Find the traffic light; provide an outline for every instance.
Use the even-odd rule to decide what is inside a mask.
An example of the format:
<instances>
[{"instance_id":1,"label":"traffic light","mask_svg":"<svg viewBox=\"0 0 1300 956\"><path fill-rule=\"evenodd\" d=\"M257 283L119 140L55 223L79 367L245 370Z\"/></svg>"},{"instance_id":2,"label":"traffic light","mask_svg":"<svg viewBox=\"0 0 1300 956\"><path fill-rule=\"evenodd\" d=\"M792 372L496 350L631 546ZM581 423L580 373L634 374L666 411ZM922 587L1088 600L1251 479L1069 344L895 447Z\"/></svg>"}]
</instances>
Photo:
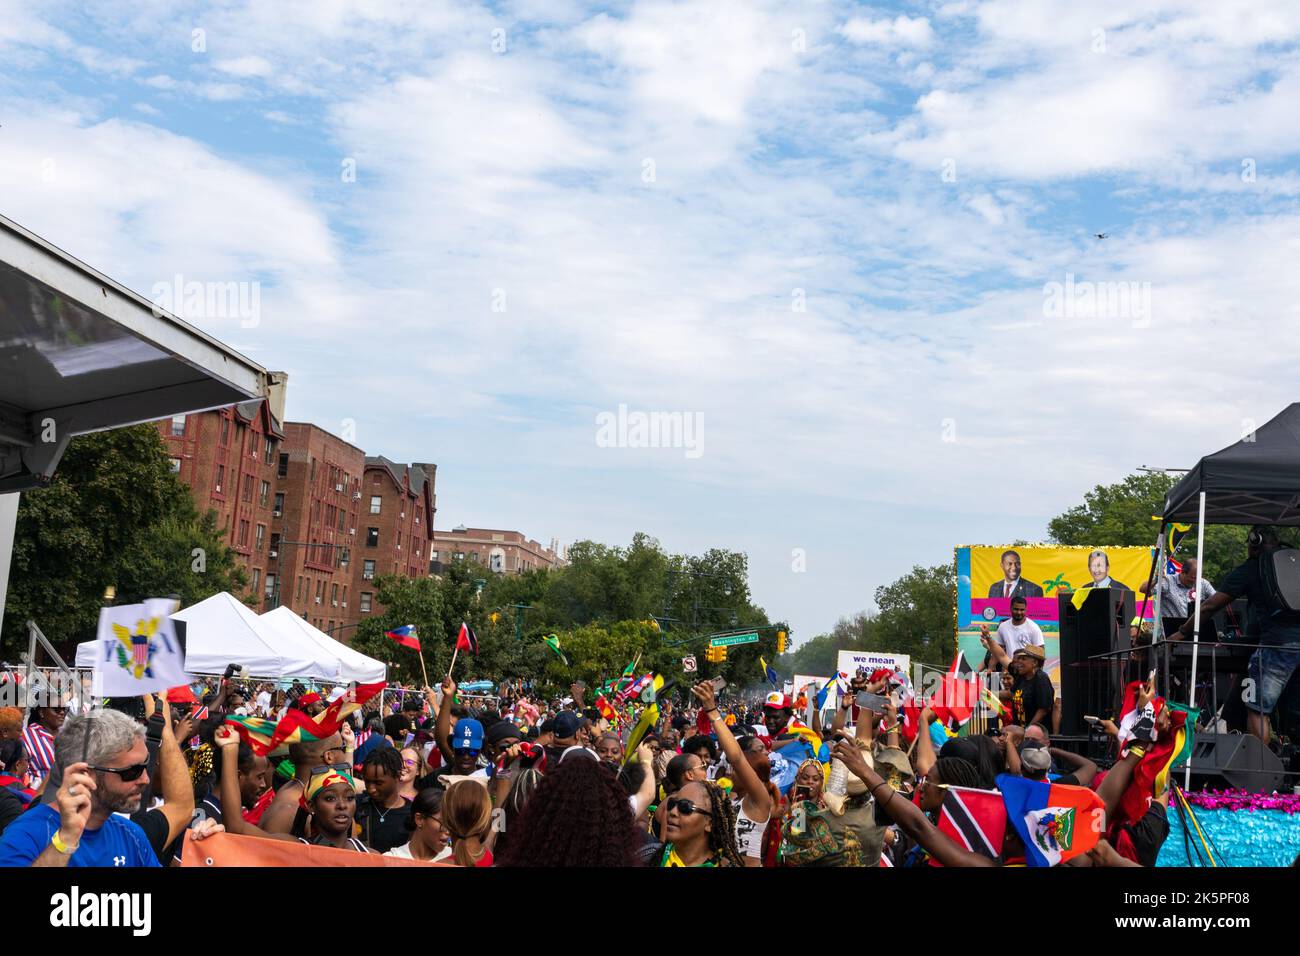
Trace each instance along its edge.
<instances>
[{"instance_id":1,"label":"traffic light","mask_svg":"<svg viewBox=\"0 0 1300 956\"><path fill-rule=\"evenodd\" d=\"M491 623L495 624L499 622L500 616L499 612L495 612L495 611L490 614L490 619Z\"/></svg>"},{"instance_id":2,"label":"traffic light","mask_svg":"<svg viewBox=\"0 0 1300 956\"><path fill-rule=\"evenodd\" d=\"M783 630L777 631L777 645L776 649L778 655L785 653L787 633Z\"/></svg>"},{"instance_id":3,"label":"traffic light","mask_svg":"<svg viewBox=\"0 0 1300 956\"><path fill-rule=\"evenodd\" d=\"M727 657L727 648L724 646L721 647L710 645L706 648L705 658L707 662L714 663L721 663L726 661Z\"/></svg>"}]
</instances>

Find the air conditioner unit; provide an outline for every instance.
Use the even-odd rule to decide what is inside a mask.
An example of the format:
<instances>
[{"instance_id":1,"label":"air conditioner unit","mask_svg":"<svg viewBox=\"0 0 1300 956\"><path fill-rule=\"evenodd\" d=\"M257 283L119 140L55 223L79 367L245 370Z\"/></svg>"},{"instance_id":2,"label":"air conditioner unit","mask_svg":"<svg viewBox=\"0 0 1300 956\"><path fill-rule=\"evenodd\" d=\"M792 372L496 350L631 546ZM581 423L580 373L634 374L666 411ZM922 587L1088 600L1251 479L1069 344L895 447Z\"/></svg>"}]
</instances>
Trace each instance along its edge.
<instances>
[{"instance_id":1,"label":"air conditioner unit","mask_svg":"<svg viewBox=\"0 0 1300 956\"><path fill-rule=\"evenodd\" d=\"M273 517L281 517L282 515L282 511L280 510L273 510Z\"/></svg>"},{"instance_id":2,"label":"air conditioner unit","mask_svg":"<svg viewBox=\"0 0 1300 956\"><path fill-rule=\"evenodd\" d=\"M321 604L322 602L322 598L318 596L314 599L316 604Z\"/></svg>"},{"instance_id":3,"label":"air conditioner unit","mask_svg":"<svg viewBox=\"0 0 1300 956\"><path fill-rule=\"evenodd\" d=\"M343 602L342 605L342 607L346 609L348 606L347 602Z\"/></svg>"},{"instance_id":4,"label":"air conditioner unit","mask_svg":"<svg viewBox=\"0 0 1300 956\"><path fill-rule=\"evenodd\" d=\"M278 558L278 551L274 550L270 550L268 553L268 558Z\"/></svg>"},{"instance_id":5,"label":"air conditioner unit","mask_svg":"<svg viewBox=\"0 0 1300 956\"><path fill-rule=\"evenodd\" d=\"M330 606L337 607L338 607L338 602L336 601L332 601Z\"/></svg>"},{"instance_id":6,"label":"air conditioner unit","mask_svg":"<svg viewBox=\"0 0 1300 956\"><path fill-rule=\"evenodd\" d=\"M356 533L356 528L352 528L348 530L350 535L355 535Z\"/></svg>"},{"instance_id":7,"label":"air conditioner unit","mask_svg":"<svg viewBox=\"0 0 1300 956\"><path fill-rule=\"evenodd\" d=\"M336 492L341 492L344 490L344 486L341 484L336 484L335 488Z\"/></svg>"},{"instance_id":8,"label":"air conditioner unit","mask_svg":"<svg viewBox=\"0 0 1300 956\"><path fill-rule=\"evenodd\" d=\"M360 500L361 498L361 494L359 491L353 493L353 500Z\"/></svg>"}]
</instances>

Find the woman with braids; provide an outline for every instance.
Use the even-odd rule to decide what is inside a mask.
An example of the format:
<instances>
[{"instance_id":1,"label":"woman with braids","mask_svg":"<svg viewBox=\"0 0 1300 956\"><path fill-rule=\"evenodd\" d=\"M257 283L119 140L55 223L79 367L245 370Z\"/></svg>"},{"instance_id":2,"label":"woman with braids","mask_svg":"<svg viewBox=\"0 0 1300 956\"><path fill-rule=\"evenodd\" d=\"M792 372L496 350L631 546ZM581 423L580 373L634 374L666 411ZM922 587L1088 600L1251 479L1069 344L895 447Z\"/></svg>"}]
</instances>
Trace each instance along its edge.
<instances>
[{"instance_id":1,"label":"woman with braids","mask_svg":"<svg viewBox=\"0 0 1300 956\"><path fill-rule=\"evenodd\" d=\"M443 825L451 838L452 860L456 865L466 867L491 867L493 863L492 845L495 834L493 830L493 809L487 788L476 779L459 780L447 788L443 801L442 812Z\"/></svg>"},{"instance_id":2,"label":"woman with braids","mask_svg":"<svg viewBox=\"0 0 1300 956\"><path fill-rule=\"evenodd\" d=\"M745 865L737 851L735 834L736 812L729 794L710 781L693 781L686 784L665 802L667 810L665 833L667 839L660 861L660 867L707 867L730 866L741 867Z\"/></svg>"},{"instance_id":3,"label":"woman with braids","mask_svg":"<svg viewBox=\"0 0 1300 956\"><path fill-rule=\"evenodd\" d=\"M614 770L591 755L575 752L547 773L515 821L507 822L508 843L502 858L502 866L599 867L630 867L639 865L638 852L645 840L636 827L628 793L618 781ZM648 758L649 750L640 751Z\"/></svg>"},{"instance_id":4,"label":"woman with braids","mask_svg":"<svg viewBox=\"0 0 1300 956\"><path fill-rule=\"evenodd\" d=\"M363 762L361 770L366 791L357 798L356 815L362 841L377 852L384 853L406 842L409 835L407 825L410 803L400 792L400 780L403 768L402 751L386 744L371 751Z\"/></svg>"},{"instance_id":5,"label":"woman with braids","mask_svg":"<svg viewBox=\"0 0 1300 956\"><path fill-rule=\"evenodd\" d=\"M736 821L737 850L746 866L762 867L763 837L772 814L773 806L770 792L742 751L717 705L714 685L706 680L694 686L691 691L711 725L726 759L733 785L732 790Z\"/></svg>"}]
</instances>

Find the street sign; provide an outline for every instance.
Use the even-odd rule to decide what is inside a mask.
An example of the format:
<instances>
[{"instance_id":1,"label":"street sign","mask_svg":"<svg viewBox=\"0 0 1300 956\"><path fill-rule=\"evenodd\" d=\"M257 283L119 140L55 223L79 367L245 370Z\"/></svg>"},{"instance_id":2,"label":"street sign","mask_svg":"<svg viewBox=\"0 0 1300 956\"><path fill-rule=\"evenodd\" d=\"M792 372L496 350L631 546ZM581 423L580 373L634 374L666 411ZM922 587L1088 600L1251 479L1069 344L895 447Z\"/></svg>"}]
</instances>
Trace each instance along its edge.
<instances>
[{"instance_id":1,"label":"street sign","mask_svg":"<svg viewBox=\"0 0 1300 956\"><path fill-rule=\"evenodd\" d=\"M687 656L682 659L682 665L684 672L691 673L696 672L697 668L697 663L694 656Z\"/></svg>"},{"instance_id":2,"label":"street sign","mask_svg":"<svg viewBox=\"0 0 1300 956\"><path fill-rule=\"evenodd\" d=\"M750 633L746 634L736 635L712 639L709 646L718 647L724 647L743 644L757 643L759 639L757 633Z\"/></svg>"}]
</instances>

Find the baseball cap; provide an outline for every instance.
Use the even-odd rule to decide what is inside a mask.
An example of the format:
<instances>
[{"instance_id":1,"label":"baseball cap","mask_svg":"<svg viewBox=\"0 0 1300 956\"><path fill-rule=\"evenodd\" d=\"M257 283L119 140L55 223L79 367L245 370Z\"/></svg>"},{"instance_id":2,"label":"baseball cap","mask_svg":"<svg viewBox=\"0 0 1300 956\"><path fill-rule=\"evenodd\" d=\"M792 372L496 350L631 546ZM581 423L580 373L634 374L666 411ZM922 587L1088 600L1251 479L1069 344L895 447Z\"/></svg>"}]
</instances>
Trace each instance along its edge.
<instances>
[{"instance_id":1,"label":"baseball cap","mask_svg":"<svg viewBox=\"0 0 1300 956\"><path fill-rule=\"evenodd\" d=\"M168 704L191 703L198 703L191 688L187 685L182 685L177 687L172 688L167 691L166 697Z\"/></svg>"},{"instance_id":2,"label":"baseball cap","mask_svg":"<svg viewBox=\"0 0 1300 956\"><path fill-rule=\"evenodd\" d=\"M459 750L465 749L478 751L482 749L484 734L482 723L472 718L463 718L457 721L452 734L452 744L454 749Z\"/></svg>"},{"instance_id":3,"label":"baseball cap","mask_svg":"<svg viewBox=\"0 0 1300 956\"><path fill-rule=\"evenodd\" d=\"M575 736L581 724L581 718L571 711L562 711L555 719L554 735L558 739L566 739Z\"/></svg>"},{"instance_id":4,"label":"baseball cap","mask_svg":"<svg viewBox=\"0 0 1300 956\"><path fill-rule=\"evenodd\" d=\"M767 695L764 705L765 708L782 709L792 708L793 704L790 696L779 692L772 692Z\"/></svg>"},{"instance_id":5,"label":"baseball cap","mask_svg":"<svg viewBox=\"0 0 1300 956\"><path fill-rule=\"evenodd\" d=\"M301 707L320 702L321 698L319 694L315 692L308 692L300 697L298 700L298 706Z\"/></svg>"}]
</instances>

